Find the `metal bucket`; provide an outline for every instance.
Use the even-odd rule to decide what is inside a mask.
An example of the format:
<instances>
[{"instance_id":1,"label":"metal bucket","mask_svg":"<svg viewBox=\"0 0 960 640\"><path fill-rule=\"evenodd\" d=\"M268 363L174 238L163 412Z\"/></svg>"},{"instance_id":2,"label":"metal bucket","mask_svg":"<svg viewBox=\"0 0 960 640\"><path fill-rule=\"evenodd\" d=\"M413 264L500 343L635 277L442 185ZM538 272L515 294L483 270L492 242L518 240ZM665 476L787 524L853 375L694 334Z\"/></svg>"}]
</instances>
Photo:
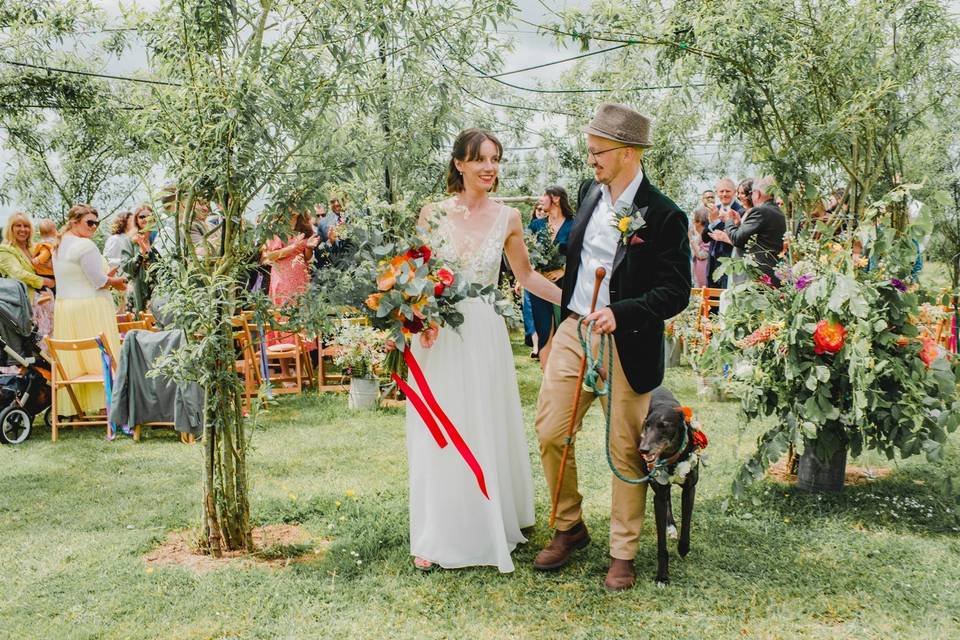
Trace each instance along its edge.
<instances>
[{"instance_id":1,"label":"metal bucket","mask_svg":"<svg viewBox=\"0 0 960 640\"><path fill-rule=\"evenodd\" d=\"M379 394L379 384L378 380L371 378L351 378L348 399L348 407L351 409L368 409L377 407Z\"/></svg>"}]
</instances>

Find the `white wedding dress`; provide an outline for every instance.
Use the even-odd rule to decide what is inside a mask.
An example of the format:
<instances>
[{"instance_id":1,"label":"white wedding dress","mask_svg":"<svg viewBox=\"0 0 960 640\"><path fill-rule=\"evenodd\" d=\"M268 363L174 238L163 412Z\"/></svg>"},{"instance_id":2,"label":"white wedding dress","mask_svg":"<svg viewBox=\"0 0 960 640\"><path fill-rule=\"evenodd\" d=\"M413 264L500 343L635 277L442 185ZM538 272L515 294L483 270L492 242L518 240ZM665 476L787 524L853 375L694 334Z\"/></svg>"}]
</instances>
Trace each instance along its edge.
<instances>
[{"instance_id":1,"label":"white wedding dress","mask_svg":"<svg viewBox=\"0 0 960 640\"><path fill-rule=\"evenodd\" d=\"M506 573L514 570L511 552L526 540L520 529L534 525L533 486L527 442L525 437L512 350L504 320L496 314L492 305L472 298L458 304L465 320L458 329L442 328L435 344L427 350L414 338L412 350L438 402L462 436L483 469L489 500L483 496L473 473L450 440L441 450L416 411L408 404L406 418L410 484L410 530L412 554L446 568L490 565ZM497 282L508 221L507 208L501 207L485 235L469 235L442 211L436 212L436 226L430 236L431 247L443 261L455 264L465 280L489 285Z\"/></svg>"}]
</instances>

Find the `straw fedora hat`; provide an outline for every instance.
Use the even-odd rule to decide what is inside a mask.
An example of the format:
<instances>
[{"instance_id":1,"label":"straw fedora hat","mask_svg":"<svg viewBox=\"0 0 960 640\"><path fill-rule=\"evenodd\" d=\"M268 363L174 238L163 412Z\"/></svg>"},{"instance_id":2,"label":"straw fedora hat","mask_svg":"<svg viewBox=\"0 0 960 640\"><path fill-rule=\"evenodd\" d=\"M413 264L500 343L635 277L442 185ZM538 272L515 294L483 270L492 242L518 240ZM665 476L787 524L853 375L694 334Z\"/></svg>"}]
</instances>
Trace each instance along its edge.
<instances>
[{"instance_id":1,"label":"straw fedora hat","mask_svg":"<svg viewBox=\"0 0 960 640\"><path fill-rule=\"evenodd\" d=\"M594 118L582 131L586 133L642 148L653 147L650 135L651 122L649 118L621 104L604 103L600 105Z\"/></svg>"}]
</instances>

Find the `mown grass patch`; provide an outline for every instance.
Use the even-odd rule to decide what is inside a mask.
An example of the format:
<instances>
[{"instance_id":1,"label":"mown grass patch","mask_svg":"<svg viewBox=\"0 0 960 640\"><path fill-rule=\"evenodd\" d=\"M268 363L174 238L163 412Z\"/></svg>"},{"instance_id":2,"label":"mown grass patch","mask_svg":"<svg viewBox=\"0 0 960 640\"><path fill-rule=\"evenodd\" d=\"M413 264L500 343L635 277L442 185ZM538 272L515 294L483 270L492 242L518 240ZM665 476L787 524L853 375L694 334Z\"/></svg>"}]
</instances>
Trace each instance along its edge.
<instances>
[{"instance_id":1,"label":"mown grass patch","mask_svg":"<svg viewBox=\"0 0 960 640\"><path fill-rule=\"evenodd\" d=\"M603 452L603 424L598 406L591 410L579 440L578 459L587 523L595 541L564 571L544 575L532 570L532 558L551 535L545 524L550 504L531 429L540 370L519 344L515 351L535 480L539 522L529 543L515 551L516 573L504 576L489 567L420 575L412 569L407 546L407 479L403 411L350 412L343 396L285 398L263 415L253 433L250 460L254 524L293 523L327 546L321 558L280 568L222 568L198 575L175 567L149 567L142 558L171 532L199 525L201 447L182 445L166 434L150 434L141 442L104 442L99 431L69 432L54 446L42 430L23 446L0 448L0 526L5 551L0 556L0 637L23 638L735 638L951 638L960 626L960 541L956 512L936 487L944 474L960 472L955 438L943 466L932 466L919 459L896 463L891 476L832 496L814 496L769 480L754 486L743 501L725 505L737 462L745 457L760 429L740 424L734 403L699 403L689 369L669 370L667 383L683 402L691 405L711 437L708 466L701 474L690 555L683 562L672 552L670 587L655 588L655 547L651 507L636 565L640 579L634 590L614 595L603 591L611 479ZM306 550L292 547L264 551L281 557ZM857 464L877 466L884 462L866 455Z\"/></svg>"}]
</instances>

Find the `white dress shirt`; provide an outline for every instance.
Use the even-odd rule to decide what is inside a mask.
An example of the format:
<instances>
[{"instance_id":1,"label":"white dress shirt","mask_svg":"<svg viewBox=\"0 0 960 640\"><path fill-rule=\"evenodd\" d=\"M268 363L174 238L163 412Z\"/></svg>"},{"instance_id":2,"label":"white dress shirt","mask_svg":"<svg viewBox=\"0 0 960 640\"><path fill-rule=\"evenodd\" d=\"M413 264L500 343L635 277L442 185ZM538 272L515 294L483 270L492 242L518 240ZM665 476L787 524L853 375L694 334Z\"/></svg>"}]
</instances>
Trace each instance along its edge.
<instances>
[{"instance_id":1,"label":"white dress shirt","mask_svg":"<svg viewBox=\"0 0 960 640\"><path fill-rule=\"evenodd\" d=\"M615 211L630 210L643 178L643 173L641 169L614 204L608 185L601 185L601 197L588 222L581 251L581 258L575 287L568 308L581 316L589 315L595 281L596 268L603 266L606 270L606 275L600 287L596 307L596 311L610 305L609 286L613 264L621 232L613 226Z\"/></svg>"}]
</instances>

